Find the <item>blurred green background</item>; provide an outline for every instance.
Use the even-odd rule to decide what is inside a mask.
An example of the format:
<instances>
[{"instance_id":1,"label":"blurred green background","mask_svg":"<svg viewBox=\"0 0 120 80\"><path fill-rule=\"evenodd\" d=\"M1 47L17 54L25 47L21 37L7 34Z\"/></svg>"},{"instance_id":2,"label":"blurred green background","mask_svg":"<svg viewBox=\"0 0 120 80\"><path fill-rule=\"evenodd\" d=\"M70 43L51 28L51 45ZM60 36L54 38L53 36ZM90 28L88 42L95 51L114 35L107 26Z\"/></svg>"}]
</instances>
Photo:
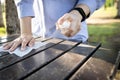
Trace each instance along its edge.
<instances>
[{"instance_id":1,"label":"blurred green background","mask_svg":"<svg viewBox=\"0 0 120 80\"><path fill-rule=\"evenodd\" d=\"M117 14L117 11L115 6L111 6L113 7L107 7L109 8L102 7L102 8L98 10L94 13L93 14L87 21L88 25L89 37L89 41L100 42L104 43L102 44L107 44L109 39L110 40L112 41L110 42L114 41L114 40L119 38L119 40L116 42L120 42L120 23L120 19L117 19L115 18Z\"/></svg>"}]
</instances>

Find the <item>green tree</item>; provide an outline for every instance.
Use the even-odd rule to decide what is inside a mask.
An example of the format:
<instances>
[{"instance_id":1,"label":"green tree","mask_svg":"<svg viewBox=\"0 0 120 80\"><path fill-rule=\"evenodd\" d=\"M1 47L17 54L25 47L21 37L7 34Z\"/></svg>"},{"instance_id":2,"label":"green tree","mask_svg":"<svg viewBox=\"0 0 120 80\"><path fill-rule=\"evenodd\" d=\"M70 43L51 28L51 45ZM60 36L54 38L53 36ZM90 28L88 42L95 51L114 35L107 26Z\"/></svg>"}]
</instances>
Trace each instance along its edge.
<instances>
[{"instance_id":1,"label":"green tree","mask_svg":"<svg viewBox=\"0 0 120 80\"><path fill-rule=\"evenodd\" d=\"M115 0L106 0L105 7L110 7L114 5Z\"/></svg>"}]
</instances>

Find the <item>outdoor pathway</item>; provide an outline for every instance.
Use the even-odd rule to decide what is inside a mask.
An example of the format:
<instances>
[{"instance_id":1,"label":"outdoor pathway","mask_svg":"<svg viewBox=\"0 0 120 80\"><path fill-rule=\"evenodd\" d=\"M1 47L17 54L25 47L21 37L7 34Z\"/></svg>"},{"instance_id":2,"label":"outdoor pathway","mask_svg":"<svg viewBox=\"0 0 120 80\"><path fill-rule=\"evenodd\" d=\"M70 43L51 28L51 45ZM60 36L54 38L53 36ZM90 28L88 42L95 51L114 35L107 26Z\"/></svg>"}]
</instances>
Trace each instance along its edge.
<instances>
[{"instance_id":1,"label":"outdoor pathway","mask_svg":"<svg viewBox=\"0 0 120 80\"><path fill-rule=\"evenodd\" d=\"M120 19L116 19L108 18L95 18L89 17L91 18L87 19L87 23L90 24L103 24L116 23L120 23Z\"/></svg>"}]
</instances>

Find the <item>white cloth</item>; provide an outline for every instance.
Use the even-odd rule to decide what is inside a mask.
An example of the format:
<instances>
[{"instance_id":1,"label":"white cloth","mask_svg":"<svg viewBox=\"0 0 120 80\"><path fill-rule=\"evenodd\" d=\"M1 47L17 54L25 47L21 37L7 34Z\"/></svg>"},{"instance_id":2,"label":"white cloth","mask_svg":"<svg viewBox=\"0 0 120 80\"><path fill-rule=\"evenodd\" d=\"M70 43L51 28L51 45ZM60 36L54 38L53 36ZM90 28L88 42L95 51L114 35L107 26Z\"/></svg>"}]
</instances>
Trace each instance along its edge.
<instances>
[{"instance_id":1,"label":"white cloth","mask_svg":"<svg viewBox=\"0 0 120 80\"><path fill-rule=\"evenodd\" d=\"M15 50L12 52L11 52L8 50L4 50L2 45L1 47L0 45L0 53L1 51L4 52L9 52L10 54L14 54L20 57L22 57L28 54L29 52L30 54L30 51L34 50L32 49L37 49L47 44L48 43L42 42L35 42L34 46L32 47L28 47L28 45L24 51L21 51L20 47L19 47Z\"/></svg>"}]
</instances>

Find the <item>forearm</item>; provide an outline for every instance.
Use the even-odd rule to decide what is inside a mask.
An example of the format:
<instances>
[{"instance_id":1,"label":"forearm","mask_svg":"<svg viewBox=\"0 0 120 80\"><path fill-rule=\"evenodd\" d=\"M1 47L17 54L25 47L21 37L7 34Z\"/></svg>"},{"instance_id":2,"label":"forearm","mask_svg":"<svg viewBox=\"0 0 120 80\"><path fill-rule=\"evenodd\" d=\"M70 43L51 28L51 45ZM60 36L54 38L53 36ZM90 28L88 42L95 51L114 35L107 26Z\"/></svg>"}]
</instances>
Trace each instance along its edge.
<instances>
[{"instance_id":1,"label":"forearm","mask_svg":"<svg viewBox=\"0 0 120 80\"><path fill-rule=\"evenodd\" d=\"M83 4L79 4L75 6L78 8L82 8L86 15L86 16L89 15L90 11L89 7L87 5Z\"/></svg>"},{"instance_id":2,"label":"forearm","mask_svg":"<svg viewBox=\"0 0 120 80\"><path fill-rule=\"evenodd\" d=\"M20 23L21 35L23 34L24 35L32 35L31 26L31 18L33 17L24 17L20 18Z\"/></svg>"},{"instance_id":3,"label":"forearm","mask_svg":"<svg viewBox=\"0 0 120 80\"><path fill-rule=\"evenodd\" d=\"M24 17L20 18L20 26L21 32L21 36L12 41L8 43L7 43L3 46L5 50L8 50L9 48L9 51L14 51L17 47L21 45L21 50L25 50L27 45L31 47L32 46L34 45L35 40L32 36L31 27L31 17Z\"/></svg>"},{"instance_id":4,"label":"forearm","mask_svg":"<svg viewBox=\"0 0 120 80\"><path fill-rule=\"evenodd\" d=\"M86 16L88 16L90 14L90 10L88 6L84 4L80 4L76 5L76 8L82 8ZM73 9L70 13L77 15L82 21L82 16L78 11Z\"/></svg>"},{"instance_id":5,"label":"forearm","mask_svg":"<svg viewBox=\"0 0 120 80\"><path fill-rule=\"evenodd\" d=\"M77 8L82 8L86 15L87 17L90 13L91 14L96 10L98 9L104 4L105 0L79 0L77 4L76 5ZM82 18L79 16L81 16L78 11L73 10L71 11L78 15L78 17Z\"/></svg>"}]
</instances>

